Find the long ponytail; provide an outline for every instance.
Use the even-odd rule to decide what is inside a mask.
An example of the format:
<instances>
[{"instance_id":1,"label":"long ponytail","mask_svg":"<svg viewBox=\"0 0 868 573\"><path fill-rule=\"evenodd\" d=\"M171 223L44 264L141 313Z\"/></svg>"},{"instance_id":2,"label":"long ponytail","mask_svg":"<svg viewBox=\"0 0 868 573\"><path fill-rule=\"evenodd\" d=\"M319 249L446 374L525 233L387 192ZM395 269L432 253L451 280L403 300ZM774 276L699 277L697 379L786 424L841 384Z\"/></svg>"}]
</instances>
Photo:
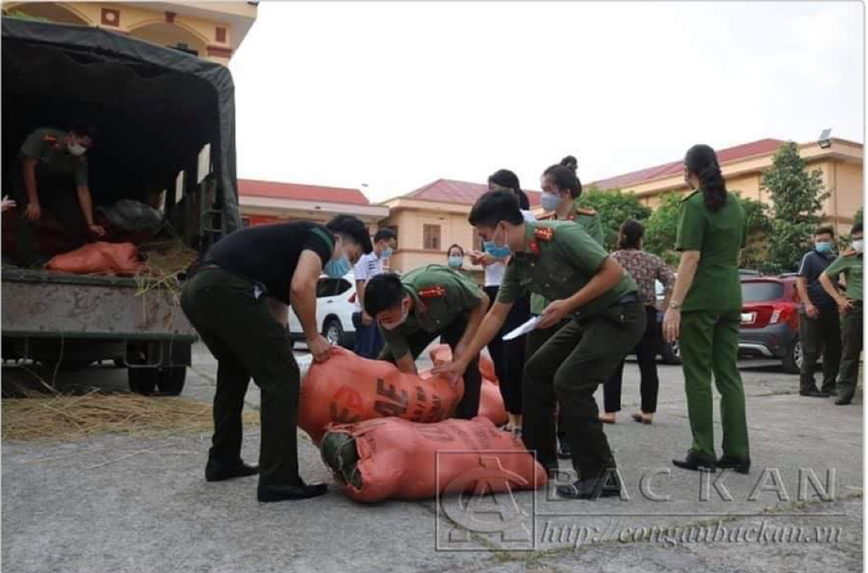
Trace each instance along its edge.
<instances>
[{"instance_id":1,"label":"long ponytail","mask_svg":"<svg viewBox=\"0 0 868 573\"><path fill-rule=\"evenodd\" d=\"M696 175L700 183L700 188L704 196L704 205L710 212L716 212L726 205L728 194L715 152L709 145L697 144L690 148L685 157L685 165L689 173Z\"/></svg>"}]
</instances>

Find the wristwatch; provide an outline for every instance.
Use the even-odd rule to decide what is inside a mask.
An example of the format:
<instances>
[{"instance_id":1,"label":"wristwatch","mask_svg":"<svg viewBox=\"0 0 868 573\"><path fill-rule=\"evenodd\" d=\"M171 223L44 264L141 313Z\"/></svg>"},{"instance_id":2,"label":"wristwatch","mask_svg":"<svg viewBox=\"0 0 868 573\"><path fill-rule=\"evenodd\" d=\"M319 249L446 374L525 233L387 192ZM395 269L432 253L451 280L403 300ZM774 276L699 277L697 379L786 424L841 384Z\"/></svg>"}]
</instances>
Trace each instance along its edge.
<instances>
[{"instance_id":1,"label":"wristwatch","mask_svg":"<svg viewBox=\"0 0 868 573\"><path fill-rule=\"evenodd\" d=\"M675 310L680 310L683 303L674 301L670 301L669 308Z\"/></svg>"}]
</instances>

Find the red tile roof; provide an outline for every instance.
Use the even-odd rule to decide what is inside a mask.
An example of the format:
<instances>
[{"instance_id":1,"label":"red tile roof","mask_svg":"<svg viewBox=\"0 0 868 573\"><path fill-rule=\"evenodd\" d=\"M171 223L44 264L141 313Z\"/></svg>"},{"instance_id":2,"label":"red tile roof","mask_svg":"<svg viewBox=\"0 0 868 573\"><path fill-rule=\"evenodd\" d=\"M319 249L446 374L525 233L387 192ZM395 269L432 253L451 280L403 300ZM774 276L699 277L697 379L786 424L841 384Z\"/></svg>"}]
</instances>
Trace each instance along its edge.
<instances>
[{"instance_id":1,"label":"red tile roof","mask_svg":"<svg viewBox=\"0 0 868 573\"><path fill-rule=\"evenodd\" d=\"M244 179L238 179L239 194L243 196L249 196L332 203L341 203L357 205L370 205L369 201L359 189L338 188L288 183L273 182Z\"/></svg>"},{"instance_id":2,"label":"red tile roof","mask_svg":"<svg viewBox=\"0 0 868 573\"><path fill-rule=\"evenodd\" d=\"M601 189L620 189L646 181L676 175L682 172L683 160L668 163L597 181L591 184ZM764 139L732 147L717 151L718 160L721 164L775 151L785 142L777 139Z\"/></svg>"},{"instance_id":3,"label":"red tile roof","mask_svg":"<svg viewBox=\"0 0 868 573\"><path fill-rule=\"evenodd\" d=\"M401 197L428 201L467 204L472 206L478 198L488 190L488 185L461 181L444 179L439 179ZM541 192L528 190L524 190L528 197L531 207L535 206L540 204Z\"/></svg>"}]
</instances>

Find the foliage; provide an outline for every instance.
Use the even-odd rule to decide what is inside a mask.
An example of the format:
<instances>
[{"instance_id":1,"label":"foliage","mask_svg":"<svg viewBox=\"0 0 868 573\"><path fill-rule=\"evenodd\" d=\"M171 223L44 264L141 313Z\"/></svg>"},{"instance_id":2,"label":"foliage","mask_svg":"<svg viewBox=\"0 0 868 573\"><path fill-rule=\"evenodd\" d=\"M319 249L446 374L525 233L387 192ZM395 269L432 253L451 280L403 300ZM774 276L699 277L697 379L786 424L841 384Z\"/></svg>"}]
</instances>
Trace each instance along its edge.
<instances>
[{"instance_id":1,"label":"foliage","mask_svg":"<svg viewBox=\"0 0 868 573\"><path fill-rule=\"evenodd\" d=\"M812 248L812 239L814 231L821 223L823 202L830 194L823 189L822 170L806 171L807 164L800 156L796 143L788 142L777 151L773 159L773 166L764 172L761 178L761 189L767 192L774 206L768 245L768 257L763 269L767 272L786 272L792 270L804 253Z\"/></svg>"},{"instance_id":2,"label":"foliage","mask_svg":"<svg viewBox=\"0 0 868 573\"><path fill-rule=\"evenodd\" d=\"M665 195L661 198L661 202L645 223L646 228L645 233L644 248L648 251L658 255L671 266L677 266L679 259L679 255L675 250L678 222L683 194L673 192Z\"/></svg>"},{"instance_id":3,"label":"foliage","mask_svg":"<svg viewBox=\"0 0 868 573\"><path fill-rule=\"evenodd\" d=\"M604 244L606 249L612 251L618 249L618 242L620 226L628 219L645 220L651 215L651 209L643 205L633 193L624 193L617 189L602 190L595 187L589 187L576 202L577 206L593 209L599 213L604 233Z\"/></svg>"}]
</instances>

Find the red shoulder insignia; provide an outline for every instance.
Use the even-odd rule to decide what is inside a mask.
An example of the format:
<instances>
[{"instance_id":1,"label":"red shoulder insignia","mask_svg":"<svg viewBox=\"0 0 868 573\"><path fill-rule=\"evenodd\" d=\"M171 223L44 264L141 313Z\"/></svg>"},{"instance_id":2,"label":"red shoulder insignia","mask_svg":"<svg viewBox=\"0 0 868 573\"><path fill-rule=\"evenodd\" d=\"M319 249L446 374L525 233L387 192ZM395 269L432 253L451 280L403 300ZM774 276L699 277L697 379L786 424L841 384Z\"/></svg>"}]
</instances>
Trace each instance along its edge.
<instances>
[{"instance_id":1,"label":"red shoulder insignia","mask_svg":"<svg viewBox=\"0 0 868 573\"><path fill-rule=\"evenodd\" d=\"M534 231L534 237L541 241L549 242L552 240L554 233L554 229L550 227L537 227Z\"/></svg>"},{"instance_id":2,"label":"red shoulder insignia","mask_svg":"<svg viewBox=\"0 0 868 573\"><path fill-rule=\"evenodd\" d=\"M597 213L594 209L577 207L575 210L576 214L588 216L593 216L597 215Z\"/></svg>"},{"instance_id":3,"label":"red shoulder insignia","mask_svg":"<svg viewBox=\"0 0 868 573\"><path fill-rule=\"evenodd\" d=\"M427 287L422 289L418 291L418 296L423 299L428 298L439 298L445 296L446 292L446 287L437 285L435 286Z\"/></svg>"},{"instance_id":4,"label":"red shoulder insignia","mask_svg":"<svg viewBox=\"0 0 868 573\"><path fill-rule=\"evenodd\" d=\"M540 248L538 243L534 240L529 243L529 251L534 255L538 255L540 251Z\"/></svg>"}]
</instances>

